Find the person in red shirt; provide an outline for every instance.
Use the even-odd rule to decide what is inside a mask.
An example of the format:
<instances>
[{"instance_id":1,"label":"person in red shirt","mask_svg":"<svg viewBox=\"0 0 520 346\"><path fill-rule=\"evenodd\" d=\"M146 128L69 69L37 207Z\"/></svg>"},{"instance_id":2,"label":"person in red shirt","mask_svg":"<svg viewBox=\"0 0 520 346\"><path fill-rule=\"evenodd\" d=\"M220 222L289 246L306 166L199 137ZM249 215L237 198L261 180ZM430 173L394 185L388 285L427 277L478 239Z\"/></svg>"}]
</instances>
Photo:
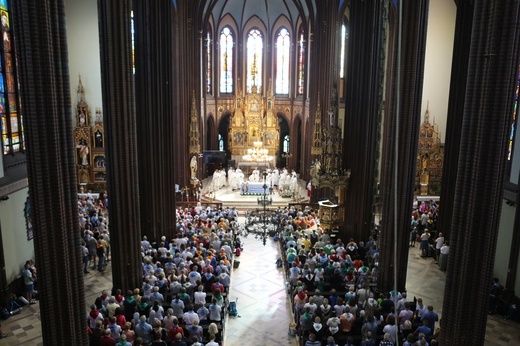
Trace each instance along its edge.
<instances>
[{"instance_id":1,"label":"person in red shirt","mask_svg":"<svg viewBox=\"0 0 520 346\"><path fill-rule=\"evenodd\" d=\"M106 329L104 332L104 335L102 335L100 341L99 345L102 346L112 346L116 345L116 341L110 335L110 329Z\"/></svg>"}]
</instances>

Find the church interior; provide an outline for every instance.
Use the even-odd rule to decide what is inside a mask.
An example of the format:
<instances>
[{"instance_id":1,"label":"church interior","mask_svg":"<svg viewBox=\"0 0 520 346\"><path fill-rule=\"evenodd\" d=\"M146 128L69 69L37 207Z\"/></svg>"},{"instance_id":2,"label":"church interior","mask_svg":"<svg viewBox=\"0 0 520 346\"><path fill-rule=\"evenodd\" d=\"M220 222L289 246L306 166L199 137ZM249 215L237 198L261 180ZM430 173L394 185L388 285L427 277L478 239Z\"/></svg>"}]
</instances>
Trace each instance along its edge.
<instances>
[{"instance_id":1,"label":"church interior","mask_svg":"<svg viewBox=\"0 0 520 346\"><path fill-rule=\"evenodd\" d=\"M177 238L179 209L190 208L197 204L237 209L242 223L250 209L316 208L325 232L335 239L364 241L376 235L379 252L378 280L373 287L379 292L399 291L430 300L439 314L439 345L512 345L520 343L518 324L488 313L492 278L498 278L511 305L520 303L520 223L519 198L520 150L515 150L520 72L520 4L513 0L499 2L451 0L419 1L377 0L171 0L149 1L115 0L42 0L34 3L0 0L3 40L0 50L0 109L3 153L0 157L0 308L24 292L22 269L28 259L34 259L38 270L38 302L0 324L7 344L48 345L89 344L86 314L101 290L130 289L143 286L141 239ZM290 296L286 293L286 273L273 265L282 250L271 236L261 242L248 236L228 294L238 301L241 319L228 319L222 345L237 345L251 334L260 345L299 344L286 330L293 319ZM104 272L83 273L81 246L84 230L78 221L78 199L94 196L103 201L109 220L111 261ZM422 202L438 202L437 230L443 233L450 246L446 272L409 245L411 213Z\"/></svg>"}]
</instances>

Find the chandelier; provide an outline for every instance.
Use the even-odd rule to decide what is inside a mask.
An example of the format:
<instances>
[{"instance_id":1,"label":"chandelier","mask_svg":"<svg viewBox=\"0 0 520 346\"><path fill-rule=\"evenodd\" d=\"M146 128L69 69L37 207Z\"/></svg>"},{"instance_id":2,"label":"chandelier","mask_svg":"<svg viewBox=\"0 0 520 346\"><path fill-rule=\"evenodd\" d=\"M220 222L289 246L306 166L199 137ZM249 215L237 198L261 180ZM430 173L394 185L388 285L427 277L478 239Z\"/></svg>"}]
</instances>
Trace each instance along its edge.
<instances>
[{"instance_id":1,"label":"chandelier","mask_svg":"<svg viewBox=\"0 0 520 346\"><path fill-rule=\"evenodd\" d=\"M257 239L262 240L265 247L267 239L270 235L273 235L278 232L281 222L281 214L280 210L272 210L267 207L272 204L272 199L268 195L268 187L266 181L267 174L266 172L263 173L264 183L263 187L264 191L262 196L258 198L258 204L263 207L247 211L245 216L246 220L244 226L240 228L245 237L251 234Z\"/></svg>"},{"instance_id":2,"label":"chandelier","mask_svg":"<svg viewBox=\"0 0 520 346\"><path fill-rule=\"evenodd\" d=\"M252 162L266 162L271 161L273 160L273 156L267 155L269 154L269 150L265 148L262 148L264 142L260 141L256 141L254 142L253 143L253 148L249 148L247 151L247 154L242 157L243 161Z\"/></svg>"}]
</instances>

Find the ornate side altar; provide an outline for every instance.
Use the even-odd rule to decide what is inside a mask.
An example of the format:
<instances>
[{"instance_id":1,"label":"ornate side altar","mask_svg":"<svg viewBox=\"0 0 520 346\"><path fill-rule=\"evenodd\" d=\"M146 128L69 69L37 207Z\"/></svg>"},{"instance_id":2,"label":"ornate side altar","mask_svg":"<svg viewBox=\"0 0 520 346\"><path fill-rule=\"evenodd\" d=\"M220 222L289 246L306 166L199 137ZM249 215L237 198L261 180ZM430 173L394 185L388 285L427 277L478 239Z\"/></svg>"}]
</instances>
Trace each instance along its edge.
<instances>
[{"instance_id":1,"label":"ornate side altar","mask_svg":"<svg viewBox=\"0 0 520 346\"><path fill-rule=\"evenodd\" d=\"M345 209L344 202L350 178L350 170L343 168L342 151L342 145L343 141L340 127L336 123L336 113L337 109L334 105L328 112L327 126L322 127L322 122L321 107L318 102L315 122L313 140L313 144L311 148L311 154L315 156L315 160L310 170L311 181L313 189L323 187L327 187L333 189L337 204L327 200L318 202L319 204L320 223L327 229L331 230L336 229L345 222ZM336 104L333 100L332 105Z\"/></svg>"},{"instance_id":2,"label":"ornate side altar","mask_svg":"<svg viewBox=\"0 0 520 346\"><path fill-rule=\"evenodd\" d=\"M74 129L74 142L76 153L76 161L78 188L79 193L87 192L89 190L98 191L105 190L106 186L106 170L105 145L105 141L103 125L103 121L100 108L96 108L94 126L91 123L91 113L88 105L85 99L85 91L81 81L81 77L79 77L77 92L78 100L76 107L76 126Z\"/></svg>"},{"instance_id":3,"label":"ornate side altar","mask_svg":"<svg viewBox=\"0 0 520 346\"><path fill-rule=\"evenodd\" d=\"M421 126L419 132L419 138L417 158L417 165L415 183L416 181L416 195L426 196L429 195L439 195L440 193L444 155L444 149L440 141L440 134L437 126L434 121L431 125L429 119L429 112L428 107L425 113L424 121Z\"/></svg>"}]
</instances>

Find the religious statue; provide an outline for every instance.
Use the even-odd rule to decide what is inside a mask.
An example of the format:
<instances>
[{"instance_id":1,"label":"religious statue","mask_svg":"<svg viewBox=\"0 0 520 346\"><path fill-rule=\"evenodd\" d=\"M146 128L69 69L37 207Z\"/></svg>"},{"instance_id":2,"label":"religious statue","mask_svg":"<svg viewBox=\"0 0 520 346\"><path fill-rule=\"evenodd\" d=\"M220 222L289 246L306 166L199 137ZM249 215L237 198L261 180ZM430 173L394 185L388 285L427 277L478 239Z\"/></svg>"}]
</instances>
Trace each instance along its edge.
<instances>
[{"instance_id":1,"label":"religious statue","mask_svg":"<svg viewBox=\"0 0 520 346\"><path fill-rule=\"evenodd\" d=\"M89 165L88 159L89 149L87 144L85 140L81 139L76 148L79 149L78 152L79 158L81 162L81 165L85 165L83 166Z\"/></svg>"},{"instance_id":2,"label":"religious statue","mask_svg":"<svg viewBox=\"0 0 520 346\"><path fill-rule=\"evenodd\" d=\"M191 159L190 164L191 176L191 180L197 180L197 157L194 155Z\"/></svg>"}]
</instances>

